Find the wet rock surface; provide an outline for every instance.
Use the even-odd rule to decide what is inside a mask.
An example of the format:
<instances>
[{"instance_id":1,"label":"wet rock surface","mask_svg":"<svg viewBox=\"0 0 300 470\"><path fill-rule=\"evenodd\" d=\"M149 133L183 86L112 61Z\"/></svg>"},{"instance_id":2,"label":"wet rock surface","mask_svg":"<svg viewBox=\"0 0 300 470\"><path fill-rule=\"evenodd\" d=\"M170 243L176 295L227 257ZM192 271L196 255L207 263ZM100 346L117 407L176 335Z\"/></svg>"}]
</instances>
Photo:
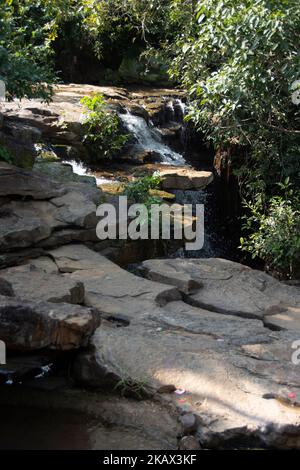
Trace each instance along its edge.
<instances>
[{"instance_id":1,"label":"wet rock surface","mask_svg":"<svg viewBox=\"0 0 300 470\"><path fill-rule=\"evenodd\" d=\"M108 107L121 113L130 110L134 115L142 117L147 123L151 120L157 125L165 125L183 119L183 111L177 102L179 97L184 95L181 91L172 89L163 88L159 89L151 88L128 89L117 87L112 87L69 84L56 87L52 103L46 104L38 100L29 100L23 99L21 105L17 102L3 103L3 124L0 138L11 150L22 141L32 145L27 152L35 154L33 143L47 142L56 145L69 147L72 152L84 154L85 150L82 144L82 138L84 134L83 121L83 111L80 101L83 96L99 93L103 95L106 100Z\"/></svg>"}]
</instances>

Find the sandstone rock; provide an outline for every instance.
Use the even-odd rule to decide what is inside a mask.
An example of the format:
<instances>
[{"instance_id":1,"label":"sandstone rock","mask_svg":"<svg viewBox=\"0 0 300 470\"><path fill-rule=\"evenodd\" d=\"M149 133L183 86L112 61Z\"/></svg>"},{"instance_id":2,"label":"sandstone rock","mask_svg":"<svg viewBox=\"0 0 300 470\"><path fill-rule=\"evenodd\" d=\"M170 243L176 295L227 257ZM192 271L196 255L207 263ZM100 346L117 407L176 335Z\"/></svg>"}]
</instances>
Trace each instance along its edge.
<instances>
[{"instance_id":1,"label":"sandstone rock","mask_svg":"<svg viewBox=\"0 0 300 470\"><path fill-rule=\"evenodd\" d=\"M269 341L269 331L264 328L262 321L256 320L250 320L230 315L221 315L217 313L190 306L183 302L176 301L167 303L163 309L155 309L151 314L151 318L157 320L162 327L180 330L192 334L206 335L215 339L216 342L224 342L236 345L253 344Z\"/></svg>"},{"instance_id":2,"label":"sandstone rock","mask_svg":"<svg viewBox=\"0 0 300 470\"><path fill-rule=\"evenodd\" d=\"M42 136L42 133L38 128L24 124L20 123L10 123L7 127L6 125L7 130L17 141L23 143L27 144L28 142L32 143L36 143L40 141Z\"/></svg>"},{"instance_id":3,"label":"sandstone rock","mask_svg":"<svg viewBox=\"0 0 300 470\"><path fill-rule=\"evenodd\" d=\"M70 225L87 228L96 227L98 220L96 216L96 204L92 201L83 193L75 190L73 191L71 190L66 194L58 198L51 199L51 203L57 208L57 213L56 218Z\"/></svg>"},{"instance_id":4,"label":"sandstone rock","mask_svg":"<svg viewBox=\"0 0 300 470\"><path fill-rule=\"evenodd\" d=\"M0 256L0 267L1 269L14 266L19 265L27 261L36 257L43 256L44 254L43 250L38 248L30 248L26 249L21 249L17 251L5 253L1 253Z\"/></svg>"},{"instance_id":5,"label":"sandstone rock","mask_svg":"<svg viewBox=\"0 0 300 470\"><path fill-rule=\"evenodd\" d=\"M63 184L64 189L52 194L44 193L50 200L31 200L0 198L0 251L10 251L17 248L18 250L35 246L43 242L43 246L52 246L75 241L98 241L95 228L98 221L96 214L96 205L99 201L102 193L95 186L72 182ZM22 178L21 182L21 188L9 191L22 194L26 192L37 198L42 198L42 187L37 194L34 188L34 184L36 173L26 171L31 191L22 189ZM45 184L44 188L45 192L48 186L52 184L49 180L37 176L39 184ZM18 183L14 180L14 184L18 187ZM60 193L61 197L53 197Z\"/></svg>"},{"instance_id":6,"label":"sandstone rock","mask_svg":"<svg viewBox=\"0 0 300 470\"><path fill-rule=\"evenodd\" d=\"M197 190L205 188L209 184L213 181L213 173L204 171L199 171L183 168L178 168L174 169L170 169L162 170L160 172L162 182L161 183L163 190L175 189L188 190L193 189Z\"/></svg>"},{"instance_id":7,"label":"sandstone rock","mask_svg":"<svg viewBox=\"0 0 300 470\"><path fill-rule=\"evenodd\" d=\"M36 244L40 241L49 237L53 229L63 224L55 219L53 207L48 201L12 201L0 207L0 250L5 251L30 247Z\"/></svg>"},{"instance_id":8,"label":"sandstone rock","mask_svg":"<svg viewBox=\"0 0 300 470\"><path fill-rule=\"evenodd\" d=\"M274 332L265 327L262 320L251 318L242 318L235 308L220 312L189 305L181 301L164 298L164 304L158 306L153 295L138 290L139 284L136 278L136 286L116 268L103 261L102 266L112 284L111 289L99 267L95 268L96 259L83 253L76 255L75 246L67 254L62 247L54 257L63 270L73 271L71 277L75 279L80 277L85 284L90 305L99 305L106 319L92 337L90 351L79 356L74 369L75 377L81 382L97 388L110 387L119 382L139 384L146 383L149 390L160 390L171 385L186 391L182 398L174 394L161 395L161 399L172 403L186 415L193 414L198 425L193 424L192 428L204 447L215 448L225 444L234 446L235 440L246 436L246 442L252 439L257 445L287 448L300 447L299 433L300 427L298 417L292 409L282 407L276 399L268 400L264 398L268 393L281 397L283 388L296 394L300 394L300 381L297 366L291 361L292 345L299 333L290 330ZM213 280L217 285L210 284L215 299L219 291L224 292L221 286L235 277L240 280L239 288L245 297L249 287L248 297L257 300L258 294L253 288L258 273L235 263L218 260L167 260L174 263L174 272L168 271L168 276L176 279L176 270L190 274L192 279L204 283L197 293L185 294L185 299L189 301L202 292L206 293L206 282ZM267 306L269 297L296 300L289 287L263 275L265 300ZM229 306L228 299L235 299L236 291L224 299L224 304ZM123 281L128 287L127 292L122 290ZM155 260L151 269L155 272ZM248 277L243 278L244 269Z\"/></svg>"},{"instance_id":9,"label":"sandstone rock","mask_svg":"<svg viewBox=\"0 0 300 470\"><path fill-rule=\"evenodd\" d=\"M23 169L27 170L31 170L33 166L37 153L34 144L27 142L19 142L10 135L5 133L4 131L0 131L0 142L1 146L5 148L9 152L11 159L11 164Z\"/></svg>"},{"instance_id":10,"label":"sandstone rock","mask_svg":"<svg viewBox=\"0 0 300 470\"><path fill-rule=\"evenodd\" d=\"M73 281L77 280L83 282L85 286L86 293L85 304L100 309L101 312L109 316L117 314L121 314L126 317L134 317L139 313L147 308L150 310L157 305L165 305L168 301L180 299L181 297L177 289L171 286L159 284L137 277L121 268L104 257L96 253L82 245L69 245L49 252L55 261L61 272L70 273L70 277Z\"/></svg>"},{"instance_id":11,"label":"sandstone rock","mask_svg":"<svg viewBox=\"0 0 300 470\"><path fill-rule=\"evenodd\" d=\"M64 193L64 190L52 181L40 175L33 172L27 171L18 167L15 167L4 162L0 162L0 196L17 196L30 197L34 199L48 199L60 196Z\"/></svg>"},{"instance_id":12,"label":"sandstone rock","mask_svg":"<svg viewBox=\"0 0 300 470\"><path fill-rule=\"evenodd\" d=\"M221 442L237 439L245 434L248 440L255 437L257 441L270 446L275 442L283 447L300 447L299 438L289 440L289 429L294 429L296 436L300 429L297 415L290 409L281 408L276 401L263 399L264 393L279 391L283 386L299 393L300 385L297 367L290 363L266 360L257 360L251 357L242 355L241 351L226 342L219 342L204 334L199 334L174 327L167 327L158 322L152 322L141 315L140 324L119 328L104 325L96 331L92 341L95 352L90 354L88 362L82 354L76 369L77 378L86 383L102 387L115 381L132 379L136 384L146 379L149 387L159 388L164 384L174 383L177 388L184 388L188 393L185 399L185 404L200 420L205 412L208 418L206 424L201 424L201 444L206 447L219 447ZM174 397L174 401L180 406L180 400ZM248 330L250 339L252 330Z\"/></svg>"},{"instance_id":13,"label":"sandstone rock","mask_svg":"<svg viewBox=\"0 0 300 470\"><path fill-rule=\"evenodd\" d=\"M33 302L0 296L0 337L6 344L7 348L14 350L28 350L49 349L66 350L77 349L82 346L86 346L91 335L100 323L100 314L95 310L68 304L59 304L44 302Z\"/></svg>"},{"instance_id":14,"label":"sandstone rock","mask_svg":"<svg viewBox=\"0 0 300 470\"><path fill-rule=\"evenodd\" d=\"M30 266L30 268L36 269L45 273L50 274L58 274L58 268L55 262L49 257L45 256L41 256L36 259L33 259L29 260L24 263L25 264Z\"/></svg>"},{"instance_id":15,"label":"sandstone rock","mask_svg":"<svg viewBox=\"0 0 300 470\"><path fill-rule=\"evenodd\" d=\"M195 280L189 272L182 272L180 277L173 267L172 260L161 260L160 262L157 260L147 260L141 264L140 271L147 278L157 282L167 283L171 285L175 285L181 291L186 294L188 294L199 290L202 286L202 282ZM155 264L155 269L153 269L153 264Z\"/></svg>"},{"instance_id":16,"label":"sandstone rock","mask_svg":"<svg viewBox=\"0 0 300 470\"><path fill-rule=\"evenodd\" d=\"M287 329L300 332L300 302L298 303L299 307L282 307L282 312L275 315L266 316L264 319L265 325L272 329Z\"/></svg>"},{"instance_id":17,"label":"sandstone rock","mask_svg":"<svg viewBox=\"0 0 300 470\"><path fill-rule=\"evenodd\" d=\"M95 228L88 229L80 228L75 228L73 229L64 229L53 231L51 235L47 238L42 240L38 243L38 246L44 249L52 249L62 245L79 242L80 243L93 243L91 244L99 243Z\"/></svg>"},{"instance_id":18,"label":"sandstone rock","mask_svg":"<svg viewBox=\"0 0 300 470\"><path fill-rule=\"evenodd\" d=\"M41 300L58 303L63 302L74 304L84 304L84 285L79 281L73 281L65 276L53 273L49 274L42 270L37 268L32 264L6 269L0 271L0 276L10 283L16 296L23 299L37 301Z\"/></svg>"},{"instance_id":19,"label":"sandstone rock","mask_svg":"<svg viewBox=\"0 0 300 470\"><path fill-rule=\"evenodd\" d=\"M296 308L300 307L300 293L297 287L289 286L276 280L263 272L254 270L240 264L220 259L175 259L166 261L162 260L150 260L143 264L146 275L152 279L159 279L165 282L180 285L187 279L203 285L197 292L189 295L188 301L194 305L215 312L240 316L248 318L257 318L265 320L268 325L274 319L279 327L279 319L273 317L281 314L280 327L289 329L289 322L296 321L297 317Z\"/></svg>"}]
</instances>

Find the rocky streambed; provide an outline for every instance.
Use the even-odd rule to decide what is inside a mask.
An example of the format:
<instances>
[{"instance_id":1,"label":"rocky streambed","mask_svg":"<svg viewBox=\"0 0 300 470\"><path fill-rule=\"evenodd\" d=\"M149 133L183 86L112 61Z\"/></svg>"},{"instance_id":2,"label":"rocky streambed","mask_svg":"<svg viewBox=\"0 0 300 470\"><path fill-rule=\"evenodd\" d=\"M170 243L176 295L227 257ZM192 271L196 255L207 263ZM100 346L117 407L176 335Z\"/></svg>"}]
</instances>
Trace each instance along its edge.
<instances>
[{"instance_id":1,"label":"rocky streambed","mask_svg":"<svg viewBox=\"0 0 300 470\"><path fill-rule=\"evenodd\" d=\"M117 205L118 197L98 188L93 178L73 174L71 167L58 165L47 174L36 167L33 172L1 162L0 172L0 338L7 345L7 364L0 366L0 401L5 410L0 432L6 448L117 448L176 449L273 447L287 449L300 447L300 376L294 347L300 336L300 291L298 287L281 283L264 273L231 261L219 258L159 258L159 250L153 243L118 241L99 241L95 232L97 222L96 207L103 198ZM16 111L6 119L29 126L28 113L36 115L30 125L46 135L52 132L51 146L61 132L71 133L68 127L62 131L47 107L43 115L34 108ZM211 182L211 174L194 175L186 169L167 168L163 181L165 190L182 183L184 190L200 189ZM52 106L67 102L78 107L78 97L71 86L63 89ZM111 99L130 101L127 94L115 91ZM130 262L140 262L135 274L123 268ZM61 442L64 432L72 432L74 438ZM30 432L20 425L31 419ZM68 122L78 123L78 114ZM10 144L17 137L9 134ZM8 135L7 120L3 132ZM27 124L21 119L24 111Z\"/></svg>"}]
</instances>

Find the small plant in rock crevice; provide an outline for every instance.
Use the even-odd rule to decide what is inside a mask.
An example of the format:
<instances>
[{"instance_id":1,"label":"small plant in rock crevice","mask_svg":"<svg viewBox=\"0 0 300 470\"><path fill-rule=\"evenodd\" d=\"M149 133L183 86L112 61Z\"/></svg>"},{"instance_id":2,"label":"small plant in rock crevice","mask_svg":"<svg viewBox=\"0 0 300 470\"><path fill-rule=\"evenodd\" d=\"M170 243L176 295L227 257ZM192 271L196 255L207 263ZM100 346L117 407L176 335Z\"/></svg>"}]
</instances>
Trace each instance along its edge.
<instances>
[{"instance_id":1,"label":"small plant in rock crevice","mask_svg":"<svg viewBox=\"0 0 300 470\"><path fill-rule=\"evenodd\" d=\"M137 399L141 400L147 398L151 395L151 392L148 379L144 378L136 380L129 377L124 376L117 382L114 388L115 390L120 392L122 396L131 396Z\"/></svg>"}]
</instances>

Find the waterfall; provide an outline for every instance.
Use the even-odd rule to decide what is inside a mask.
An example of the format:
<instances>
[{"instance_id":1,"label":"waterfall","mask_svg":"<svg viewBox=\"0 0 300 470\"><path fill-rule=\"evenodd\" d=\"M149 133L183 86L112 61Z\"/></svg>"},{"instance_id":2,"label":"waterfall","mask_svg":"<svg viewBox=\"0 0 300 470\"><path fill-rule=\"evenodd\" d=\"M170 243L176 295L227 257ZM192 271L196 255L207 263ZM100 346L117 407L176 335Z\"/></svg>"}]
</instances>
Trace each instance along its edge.
<instances>
[{"instance_id":1,"label":"waterfall","mask_svg":"<svg viewBox=\"0 0 300 470\"><path fill-rule=\"evenodd\" d=\"M124 114L120 114L119 116L124 126L129 133L133 135L136 141L136 145L139 149L155 153L161 155L161 164L181 166L186 165L184 157L180 154L172 150L169 146L165 144L159 131L151 122L147 124L144 118L134 115L128 111Z\"/></svg>"}]
</instances>

